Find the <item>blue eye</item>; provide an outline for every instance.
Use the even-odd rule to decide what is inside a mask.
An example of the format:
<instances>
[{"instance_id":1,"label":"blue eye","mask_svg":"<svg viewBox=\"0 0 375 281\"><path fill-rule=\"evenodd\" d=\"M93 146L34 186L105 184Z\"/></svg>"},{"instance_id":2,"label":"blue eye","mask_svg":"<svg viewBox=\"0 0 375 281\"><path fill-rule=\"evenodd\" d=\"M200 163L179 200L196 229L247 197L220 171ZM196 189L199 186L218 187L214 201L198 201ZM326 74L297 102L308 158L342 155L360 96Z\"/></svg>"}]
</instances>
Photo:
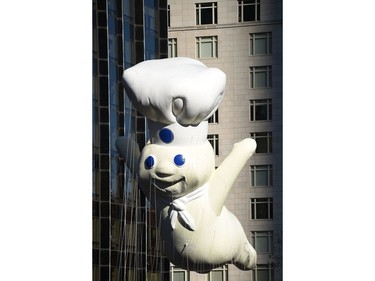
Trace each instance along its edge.
<instances>
[{"instance_id":1,"label":"blue eye","mask_svg":"<svg viewBox=\"0 0 375 281\"><path fill-rule=\"evenodd\" d=\"M155 164L155 160L153 156L148 156L145 160L144 165L145 163L145 168L147 169L151 169Z\"/></svg>"},{"instance_id":2,"label":"blue eye","mask_svg":"<svg viewBox=\"0 0 375 281\"><path fill-rule=\"evenodd\" d=\"M185 161L185 159L183 155L181 154L177 154L174 158L174 162L177 166L181 166L184 165Z\"/></svg>"},{"instance_id":3,"label":"blue eye","mask_svg":"<svg viewBox=\"0 0 375 281\"><path fill-rule=\"evenodd\" d=\"M159 131L159 136L161 140L165 143L169 144L170 143L174 140L174 136L173 132L169 129L168 128L164 128Z\"/></svg>"}]
</instances>

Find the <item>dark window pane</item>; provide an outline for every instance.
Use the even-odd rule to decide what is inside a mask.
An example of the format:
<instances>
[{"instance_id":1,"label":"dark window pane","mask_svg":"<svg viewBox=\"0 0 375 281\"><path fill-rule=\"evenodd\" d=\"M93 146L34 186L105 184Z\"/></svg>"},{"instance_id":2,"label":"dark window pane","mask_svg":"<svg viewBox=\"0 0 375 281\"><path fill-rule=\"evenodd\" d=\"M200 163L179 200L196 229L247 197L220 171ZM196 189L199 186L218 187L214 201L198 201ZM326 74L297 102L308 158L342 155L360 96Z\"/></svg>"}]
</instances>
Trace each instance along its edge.
<instances>
[{"instance_id":1,"label":"dark window pane","mask_svg":"<svg viewBox=\"0 0 375 281\"><path fill-rule=\"evenodd\" d=\"M211 8L203 8L205 9L201 9L201 24L211 24L213 23L212 10Z\"/></svg>"},{"instance_id":2,"label":"dark window pane","mask_svg":"<svg viewBox=\"0 0 375 281\"><path fill-rule=\"evenodd\" d=\"M254 21L255 19L255 6L253 5L247 5L243 7L243 11L244 13L243 17L243 21Z\"/></svg>"},{"instance_id":3,"label":"dark window pane","mask_svg":"<svg viewBox=\"0 0 375 281\"><path fill-rule=\"evenodd\" d=\"M109 201L109 172L103 171L105 172L100 172L100 199L104 201Z\"/></svg>"},{"instance_id":4,"label":"dark window pane","mask_svg":"<svg viewBox=\"0 0 375 281\"><path fill-rule=\"evenodd\" d=\"M101 202L100 207L100 216L103 217L109 217L109 202Z\"/></svg>"},{"instance_id":5,"label":"dark window pane","mask_svg":"<svg viewBox=\"0 0 375 281\"><path fill-rule=\"evenodd\" d=\"M103 123L108 123L109 119L108 112L108 108L100 108L100 122Z\"/></svg>"},{"instance_id":6,"label":"dark window pane","mask_svg":"<svg viewBox=\"0 0 375 281\"><path fill-rule=\"evenodd\" d=\"M255 107L257 108L256 109L255 120L267 120L267 105L259 105Z\"/></svg>"},{"instance_id":7,"label":"dark window pane","mask_svg":"<svg viewBox=\"0 0 375 281\"><path fill-rule=\"evenodd\" d=\"M99 250L95 249L93 249L93 261L92 261L94 265L99 265Z\"/></svg>"},{"instance_id":8,"label":"dark window pane","mask_svg":"<svg viewBox=\"0 0 375 281\"><path fill-rule=\"evenodd\" d=\"M106 29L102 28L99 28L98 31L98 35L99 53L99 58L107 58L107 33Z\"/></svg>"},{"instance_id":9,"label":"dark window pane","mask_svg":"<svg viewBox=\"0 0 375 281\"><path fill-rule=\"evenodd\" d=\"M100 239L101 237L100 246L102 248L108 248L109 246L109 219L101 219L101 232Z\"/></svg>"},{"instance_id":10,"label":"dark window pane","mask_svg":"<svg viewBox=\"0 0 375 281\"><path fill-rule=\"evenodd\" d=\"M92 211L92 215L95 217L99 217L99 202L95 201L93 201L92 206L93 210Z\"/></svg>"},{"instance_id":11,"label":"dark window pane","mask_svg":"<svg viewBox=\"0 0 375 281\"><path fill-rule=\"evenodd\" d=\"M256 211L257 219L268 219L268 207L267 203L257 203L256 207Z\"/></svg>"},{"instance_id":12,"label":"dark window pane","mask_svg":"<svg viewBox=\"0 0 375 281\"><path fill-rule=\"evenodd\" d=\"M101 27L106 27L107 25L107 19L106 12L104 11L98 11L98 26Z\"/></svg>"},{"instance_id":13,"label":"dark window pane","mask_svg":"<svg viewBox=\"0 0 375 281\"><path fill-rule=\"evenodd\" d=\"M108 281L110 280L109 273L109 266L102 266L104 267L100 267L100 281Z\"/></svg>"},{"instance_id":14,"label":"dark window pane","mask_svg":"<svg viewBox=\"0 0 375 281\"><path fill-rule=\"evenodd\" d=\"M116 12L116 17L121 18L122 14L122 0L116 0L116 10L117 14Z\"/></svg>"},{"instance_id":15,"label":"dark window pane","mask_svg":"<svg viewBox=\"0 0 375 281\"><path fill-rule=\"evenodd\" d=\"M100 127L100 152L103 153L109 153L109 139L108 141L109 135L109 128L108 124L101 124Z\"/></svg>"},{"instance_id":16,"label":"dark window pane","mask_svg":"<svg viewBox=\"0 0 375 281\"><path fill-rule=\"evenodd\" d=\"M124 218L124 209L122 205L116 204L112 204L111 207L111 216L113 219L117 219L119 220Z\"/></svg>"},{"instance_id":17,"label":"dark window pane","mask_svg":"<svg viewBox=\"0 0 375 281\"><path fill-rule=\"evenodd\" d=\"M108 106L108 80L106 76L102 77L100 77L99 82L99 87L100 91L99 95L100 99L99 102L101 106Z\"/></svg>"},{"instance_id":18,"label":"dark window pane","mask_svg":"<svg viewBox=\"0 0 375 281\"><path fill-rule=\"evenodd\" d=\"M99 0L95 1L97 2L97 9L100 10L106 10L106 0Z\"/></svg>"},{"instance_id":19,"label":"dark window pane","mask_svg":"<svg viewBox=\"0 0 375 281\"><path fill-rule=\"evenodd\" d=\"M268 153L267 146L267 138L265 137L261 137L263 138L256 138L257 147L256 149L256 153Z\"/></svg>"},{"instance_id":20,"label":"dark window pane","mask_svg":"<svg viewBox=\"0 0 375 281\"><path fill-rule=\"evenodd\" d=\"M105 60L99 60L99 75L107 75L108 73L108 62L105 58Z\"/></svg>"},{"instance_id":21,"label":"dark window pane","mask_svg":"<svg viewBox=\"0 0 375 281\"><path fill-rule=\"evenodd\" d=\"M101 250L100 253L100 264L103 265L109 265L109 251L107 250Z\"/></svg>"},{"instance_id":22,"label":"dark window pane","mask_svg":"<svg viewBox=\"0 0 375 281\"><path fill-rule=\"evenodd\" d=\"M137 126L136 130L139 132L145 132L145 118L141 117L142 118L137 118Z\"/></svg>"},{"instance_id":23,"label":"dark window pane","mask_svg":"<svg viewBox=\"0 0 375 281\"><path fill-rule=\"evenodd\" d=\"M121 36L117 36L117 41L116 39L117 46L116 51L117 49L117 61L118 63L122 63L123 59L123 53L122 42L122 38ZM121 75L119 77L123 76L122 75L122 72Z\"/></svg>"}]
</instances>

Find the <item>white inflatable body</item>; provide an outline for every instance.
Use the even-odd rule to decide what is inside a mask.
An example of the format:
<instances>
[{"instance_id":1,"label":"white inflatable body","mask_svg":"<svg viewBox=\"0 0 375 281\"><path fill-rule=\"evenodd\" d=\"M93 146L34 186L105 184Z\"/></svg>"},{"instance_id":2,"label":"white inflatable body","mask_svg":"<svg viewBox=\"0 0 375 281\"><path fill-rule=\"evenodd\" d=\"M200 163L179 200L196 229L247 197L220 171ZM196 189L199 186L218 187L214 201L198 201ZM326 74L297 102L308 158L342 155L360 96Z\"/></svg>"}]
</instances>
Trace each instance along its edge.
<instances>
[{"instance_id":1,"label":"white inflatable body","mask_svg":"<svg viewBox=\"0 0 375 281\"><path fill-rule=\"evenodd\" d=\"M242 270L250 270L256 266L256 252L249 242L239 221L224 205L227 196L238 175L257 147L255 141L249 138L235 144L231 152L216 170L215 167L215 156L211 145L207 140L207 119L217 108L222 98L225 85L225 76L216 69L210 69L195 60L184 58L176 58L143 62L123 72L127 93L135 105L149 120L151 138L140 154L138 168L138 178L140 187L159 214L160 233L166 255L173 264L181 268L203 273L227 263L232 263ZM173 68L183 76L175 75L173 79L181 79L189 80L197 71L189 72L192 67L198 66L198 78L207 69L213 76L212 81L198 79L202 85L191 87L186 83L184 87L168 88L168 84L175 84L176 80L169 81L168 74ZM208 90L200 94L208 94L208 98L195 97L190 101L189 93L206 87ZM151 69L156 73L151 86L145 81L144 76ZM120 140L116 143L120 152L124 150L125 142ZM216 85L210 94L206 83ZM203 100L210 101L195 107ZM187 66L190 70L186 72L182 70ZM155 93L156 89L162 89L160 93ZM143 103L139 100L142 93ZM151 94L152 98L143 98ZM182 95L181 90L187 95Z\"/></svg>"}]
</instances>

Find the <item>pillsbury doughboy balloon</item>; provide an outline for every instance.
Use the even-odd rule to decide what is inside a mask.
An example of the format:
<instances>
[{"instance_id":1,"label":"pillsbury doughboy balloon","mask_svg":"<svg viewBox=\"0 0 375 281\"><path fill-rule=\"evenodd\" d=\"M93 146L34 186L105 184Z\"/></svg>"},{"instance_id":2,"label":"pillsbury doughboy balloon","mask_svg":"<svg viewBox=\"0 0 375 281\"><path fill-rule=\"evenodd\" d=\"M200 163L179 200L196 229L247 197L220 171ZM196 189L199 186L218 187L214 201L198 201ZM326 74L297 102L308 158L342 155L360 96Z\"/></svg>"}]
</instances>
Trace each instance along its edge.
<instances>
[{"instance_id":1,"label":"pillsbury doughboy balloon","mask_svg":"<svg viewBox=\"0 0 375 281\"><path fill-rule=\"evenodd\" d=\"M231 152L216 170L215 167L215 157L211 144L207 141L208 119L218 107L223 97L226 80L225 74L217 68L209 68L200 62L189 58L172 58L144 61L124 71L123 77L127 94L138 111L147 117L150 134L150 139L139 155L138 170L138 179L140 187L160 216L160 235L163 242L165 254L172 263L181 268L204 273L227 263L232 263L242 270L254 269L256 262L256 252L249 242L239 221L224 205L227 195L241 170L256 149L255 141L249 138L235 144ZM116 144L121 154L126 158L126 141L119 139Z\"/></svg>"}]
</instances>

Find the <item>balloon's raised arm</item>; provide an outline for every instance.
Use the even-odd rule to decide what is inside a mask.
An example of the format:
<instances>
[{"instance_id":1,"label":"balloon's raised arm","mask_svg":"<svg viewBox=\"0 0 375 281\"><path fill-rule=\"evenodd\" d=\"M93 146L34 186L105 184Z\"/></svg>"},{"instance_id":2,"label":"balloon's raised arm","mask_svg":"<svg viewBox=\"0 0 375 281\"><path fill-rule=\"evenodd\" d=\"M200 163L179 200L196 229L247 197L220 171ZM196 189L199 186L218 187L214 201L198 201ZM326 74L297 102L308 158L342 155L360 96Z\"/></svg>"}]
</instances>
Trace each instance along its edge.
<instances>
[{"instance_id":1,"label":"balloon's raised arm","mask_svg":"<svg viewBox=\"0 0 375 281\"><path fill-rule=\"evenodd\" d=\"M247 138L235 144L230 153L224 160L221 164L215 171L210 180L211 184L210 186L212 190L211 195L211 203L213 208L217 214L220 214L225 201L228 194L237 177L243 168L246 163L255 151L256 147L256 141L250 138Z\"/></svg>"}]
</instances>

